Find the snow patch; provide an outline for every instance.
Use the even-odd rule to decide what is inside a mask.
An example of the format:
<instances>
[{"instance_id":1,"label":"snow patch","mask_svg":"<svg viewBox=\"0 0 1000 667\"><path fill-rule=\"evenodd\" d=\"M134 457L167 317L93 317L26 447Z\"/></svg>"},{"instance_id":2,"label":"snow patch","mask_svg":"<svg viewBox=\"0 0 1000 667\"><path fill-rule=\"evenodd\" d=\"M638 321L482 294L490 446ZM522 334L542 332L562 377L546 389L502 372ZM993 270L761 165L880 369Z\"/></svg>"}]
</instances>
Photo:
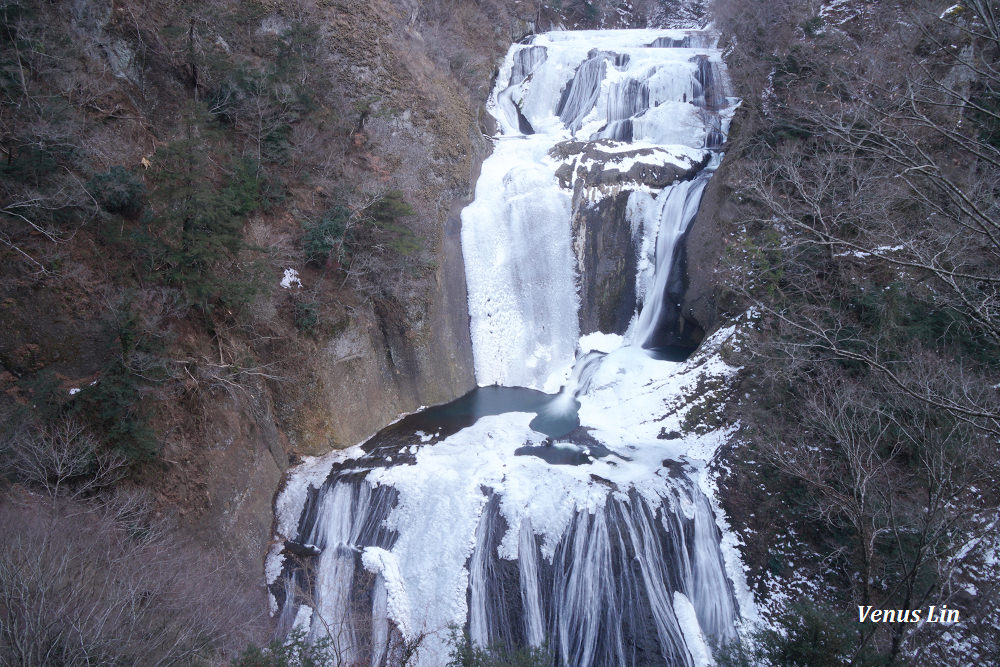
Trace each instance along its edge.
<instances>
[{"instance_id":1,"label":"snow patch","mask_svg":"<svg viewBox=\"0 0 1000 667\"><path fill-rule=\"evenodd\" d=\"M303 287L296 269L290 268L286 268L282 279L279 285L283 288L288 289L294 286L299 288Z\"/></svg>"},{"instance_id":2,"label":"snow patch","mask_svg":"<svg viewBox=\"0 0 1000 667\"><path fill-rule=\"evenodd\" d=\"M600 332L594 332L583 336L579 340L579 351L584 354L591 351L595 351L609 353L623 346L623 336L616 334L607 334Z\"/></svg>"},{"instance_id":3,"label":"snow patch","mask_svg":"<svg viewBox=\"0 0 1000 667\"><path fill-rule=\"evenodd\" d=\"M673 606L675 615L684 636L685 642L693 660L693 664L697 667L701 667L715 664L711 657L711 654L701 630L694 607L688 598L681 592L675 591L673 597Z\"/></svg>"}]
</instances>

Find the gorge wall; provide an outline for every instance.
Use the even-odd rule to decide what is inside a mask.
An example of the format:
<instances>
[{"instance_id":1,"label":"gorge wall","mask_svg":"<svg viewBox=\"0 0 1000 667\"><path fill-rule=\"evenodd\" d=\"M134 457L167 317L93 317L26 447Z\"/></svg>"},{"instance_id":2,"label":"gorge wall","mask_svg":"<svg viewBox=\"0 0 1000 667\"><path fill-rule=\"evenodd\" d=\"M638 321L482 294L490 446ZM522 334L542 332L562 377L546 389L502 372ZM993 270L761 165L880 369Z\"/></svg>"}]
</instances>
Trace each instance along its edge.
<instances>
[{"instance_id":1,"label":"gorge wall","mask_svg":"<svg viewBox=\"0 0 1000 667\"><path fill-rule=\"evenodd\" d=\"M84 420L100 439L114 421L140 424L154 434L153 455L134 465L130 485L151 490L159 512L177 517L183 530L235 557L237 577L255 578L270 530L271 502L283 471L295 458L355 444L403 412L456 397L473 385L458 219L488 149L482 108L497 61L512 40L555 25L639 25L668 18L669 3L639 2L627 13L601 3L566 3L558 13L531 2L415 2L397 0L273 3L206 2L195 8L156 1L125 3L79 0L66 13L53 6L10 6L2 48L22 66L23 78L8 96L25 103L6 107L3 246L0 339L1 414L35 427L56 414ZM253 166L253 205L228 204L240 227L232 248L219 247L195 268L213 282L250 296L193 298L178 275L183 263L172 252L178 187L202 203L231 190L243 160ZM410 209L356 242L349 257L308 263L302 232L341 205L355 212L396 190ZM109 404L121 415L101 422ZM120 178L119 190L104 188L108 178ZM289 268L298 280L279 284ZM112 198L122 193L135 198L130 204ZM111 397L121 378L128 388Z\"/></svg>"}]
</instances>

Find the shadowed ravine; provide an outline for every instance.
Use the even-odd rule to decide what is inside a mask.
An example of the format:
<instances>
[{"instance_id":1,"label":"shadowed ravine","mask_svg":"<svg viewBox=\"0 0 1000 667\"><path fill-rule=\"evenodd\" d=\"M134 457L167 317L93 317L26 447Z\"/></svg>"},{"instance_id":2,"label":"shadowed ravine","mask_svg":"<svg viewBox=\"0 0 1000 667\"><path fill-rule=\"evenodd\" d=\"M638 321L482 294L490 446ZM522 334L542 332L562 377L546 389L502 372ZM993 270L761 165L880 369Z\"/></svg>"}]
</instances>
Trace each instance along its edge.
<instances>
[{"instance_id":1,"label":"shadowed ravine","mask_svg":"<svg viewBox=\"0 0 1000 667\"><path fill-rule=\"evenodd\" d=\"M694 440L661 438L661 420L690 370L664 333L675 310L666 303L676 250L717 162L731 109L714 34L701 31L644 30L547 33L510 49L489 104L499 129L493 154L483 165L475 200L462 214L462 238L478 389L456 401L404 417L357 447L308 462L292 473L277 503L278 537L268 563L269 583L283 632L301 626L313 640L328 636L348 663L389 664L402 641L419 641L418 664L439 666L448 660L448 626L463 629L482 647L547 646L556 665L707 665L711 647L734 639L738 612L711 506L701 487L705 461L691 455ZM626 258L637 268L627 293L639 296L623 334L580 330L590 318L578 295L591 267L582 248L594 242L586 216L608 197L623 198L623 218L601 222L625 230L622 247L602 246L603 259Z\"/></svg>"}]
</instances>

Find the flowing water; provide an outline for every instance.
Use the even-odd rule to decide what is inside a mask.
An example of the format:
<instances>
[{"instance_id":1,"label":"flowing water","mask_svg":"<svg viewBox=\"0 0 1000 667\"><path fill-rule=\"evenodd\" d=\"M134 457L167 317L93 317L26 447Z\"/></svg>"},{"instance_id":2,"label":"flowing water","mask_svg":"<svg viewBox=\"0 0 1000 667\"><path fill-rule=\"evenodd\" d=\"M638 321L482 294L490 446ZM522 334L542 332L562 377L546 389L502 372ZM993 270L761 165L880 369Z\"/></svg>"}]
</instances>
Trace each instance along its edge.
<instances>
[{"instance_id":1,"label":"flowing water","mask_svg":"<svg viewBox=\"0 0 1000 667\"><path fill-rule=\"evenodd\" d=\"M731 107L715 36L702 30L548 32L510 49L488 105L499 126L493 153L483 166L474 201L461 216L477 389L457 401L406 416L358 446L297 467L276 503L277 539L267 565L273 607L285 632L298 626L314 640L328 637L347 664L391 665L402 643L419 641L417 663L440 666L448 660L448 628L457 628L482 647L546 646L556 665L709 665L710 647L732 640L739 614L710 502L702 490L708 437L666 437L667 412L712 362L694 366L647 350L656 347L676 251L719 157ZM635 267L635 313L624 336L581 330L579 235L572 223L603 197L628 197L625 219L610 222L628 228ZM561 182L556 171L595 169L618 179L587 189L572 179ZM653 186L640 175L647 169L673 169L676 181Z\"/></svg>"}]
</instances>

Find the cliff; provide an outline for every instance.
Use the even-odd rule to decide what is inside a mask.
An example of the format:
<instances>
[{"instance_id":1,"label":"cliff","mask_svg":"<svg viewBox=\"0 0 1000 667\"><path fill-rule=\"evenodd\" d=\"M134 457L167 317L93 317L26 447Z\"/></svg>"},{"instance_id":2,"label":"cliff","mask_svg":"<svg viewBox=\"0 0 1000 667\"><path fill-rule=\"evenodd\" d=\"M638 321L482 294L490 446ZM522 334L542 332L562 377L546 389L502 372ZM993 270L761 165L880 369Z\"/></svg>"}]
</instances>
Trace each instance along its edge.
<instances>
[{"instance_id":1,"label":"cliff","mask_svg":"<svg viewBox=\"0 0 1000 667\"><path fill-rule=\"evenodd\" d=\"M82 0L70 6L9 3L2 8L0 46L9 65L4 83L0 316L0 412L8 423L4 443L65 418L79 424L130 466L126 487L151 491L156 514L175 516L181 531L232 557L235 577L255 579L270 531L272 499L285 469L299 458L355 444L402 413L451 399L472 388L473 380L458 217L489 147L484 103L498 59L511 42L549 26L629 26L666 18L671 3L638 2L625 12L610 3L565 3L558 11L532 2L414 2L410 0L174 3ZM609 304L600 318L621 318Z\"/></svg>"}]
</instances>

